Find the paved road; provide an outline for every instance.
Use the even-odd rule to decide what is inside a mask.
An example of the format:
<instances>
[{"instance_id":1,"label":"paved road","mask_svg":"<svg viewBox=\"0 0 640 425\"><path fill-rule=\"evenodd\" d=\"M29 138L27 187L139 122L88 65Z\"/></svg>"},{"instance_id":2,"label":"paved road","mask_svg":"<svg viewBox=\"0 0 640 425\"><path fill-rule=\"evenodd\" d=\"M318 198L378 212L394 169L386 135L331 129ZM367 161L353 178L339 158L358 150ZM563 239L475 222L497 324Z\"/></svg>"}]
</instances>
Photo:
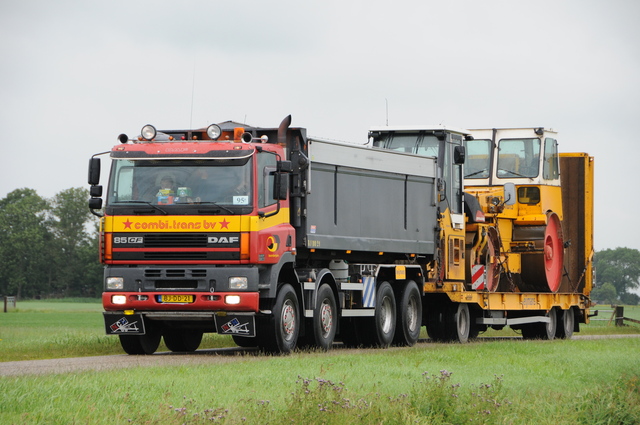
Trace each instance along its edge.
<instances>
[{"instance_id":1,"label":"paved road","mask_svg":"<svg viewBox=\"0 0 640 425\"><path fill-rule=\"evenodd\" d=\"M234 348L208 349L199 350L193 353L176 353L164 352L146 356L115 355L58 359L0 362L0 376L11 376L77 372L90 370L97 371L140 366L166 366L177 365L222 364L240 360L249 361L258 361L264 357L256 354L258 350L236 347ZM629 338L640 338L640 334L630 334L628 335L594 335L590 336L576 335L572 339L606 339ZM504 339L521 339L518 337L500 337L488 338L481 338L481 340ZM420 340L417 345L427 346L433 344L428 340ZM331 350L327 355L340 353L343 349ZM393 347L389 350L399 350L404 349ZM361 349L351 349L356 352ZM370 352L373 349L366 349Z\"/></svg>"}]
</instances>

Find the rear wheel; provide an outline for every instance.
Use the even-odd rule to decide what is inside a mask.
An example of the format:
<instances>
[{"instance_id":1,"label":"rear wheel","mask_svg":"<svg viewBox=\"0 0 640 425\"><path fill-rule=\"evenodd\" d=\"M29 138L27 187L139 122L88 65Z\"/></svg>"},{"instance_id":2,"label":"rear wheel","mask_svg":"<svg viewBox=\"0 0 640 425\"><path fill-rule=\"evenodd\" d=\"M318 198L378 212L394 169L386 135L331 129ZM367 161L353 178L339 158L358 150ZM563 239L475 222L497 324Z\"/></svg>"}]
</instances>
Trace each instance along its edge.
<instances>
[{"instance_id":1,"label":"rear wheel","mask_svg":"<svg viewBox=\"0 0 640 425\"><path fill-rule=\"evenodd\" d=\"M120 342L122 347L127 354L134 355L149 355L154 353L158 348L162 336L161 333L147 326L147 333L143 335L119 335Z\"/></svg>"},{"instance_id":2,"label":"rear wheel","mask_svg":"<svg viewBox=\"0 0 640 425\"><path fill-rule=\"evenodd\" d=\"M524 339L533 339L552 340L555 338L557 327L557 321L556 308L552 308L546 316L550 319L548 323L537 323L527 324L522 326L522 335Z\"/></svg>"},{"instance_id":3,"label":"rear wheel","mask_svg":"<svg viewBox=\"0 0 640 425\"><path fill-rule=\"evenodd\" d=\"M332 345L336 334L337 318L337 312L335 296L330 286L326 284L322 284L318 290L317 297L317 304L314 310L313 325L314 342L316 346L324 350L328 350Z\"/></svg>"},{"instance_id":4,"label":"rear wheel","mask_svg":"<svg viewBox=\"0 0 640 425\"><path fill-rule=\"evenodd\" d=\"M414 281L408 281L402 290L399 296L397 314L396 331L394 339L394 344L408 346L412 346L417 342L420 332L422 317L422 303L420 291L417 285Z\"/></svg>"},{"instance_id":5,"label":"rear wheel","mask_svg":"<svg viewBox=\"0 0 640 425\"><path fill-rule=\"evenodd\" d=\"M558 321L555 337L565 339L571 339L574 331L575 321L575 317L574 312L571 308L563 310Z\"/></svg>"},{"instance_id":6,"label":"rear wheel","mask_svg":"<svg viewBox=\"0 0 640 425\"><path fill-rule=\"evenodd\" d=\"M197 350L202 340L203 332L195 330L173 329L164 332L163 336L165 344L170 351L175 352L191 352Z\"/></svg>"},{"instance_id":7,"label":"rear wheel","mask_svg":"<svg viewBox=\"0 0 640 425\"><path fill-rule=\"evenodd\" d=\"M448 328L450 329L447 336L449 341L456 341L462 343L468 342L470 336L472 325L471 315L468 304L464 303L451 303L449 310L448 322Z\"/></svg>"},{"instance_id":8,"label":"rear wheel","mask_svg":"<svg viewBox=\"0 0 640 425\"><path fill-rule=\"evenodd\" d=\"M367 346L388 347L392 342L395 334L396 324L396 304L394 292L390 284L385 281L378 286L376 293L376 306L375 315L372 321L368 321L368 325L362 339L363 344Z\"/></svg>"}]
</instances>

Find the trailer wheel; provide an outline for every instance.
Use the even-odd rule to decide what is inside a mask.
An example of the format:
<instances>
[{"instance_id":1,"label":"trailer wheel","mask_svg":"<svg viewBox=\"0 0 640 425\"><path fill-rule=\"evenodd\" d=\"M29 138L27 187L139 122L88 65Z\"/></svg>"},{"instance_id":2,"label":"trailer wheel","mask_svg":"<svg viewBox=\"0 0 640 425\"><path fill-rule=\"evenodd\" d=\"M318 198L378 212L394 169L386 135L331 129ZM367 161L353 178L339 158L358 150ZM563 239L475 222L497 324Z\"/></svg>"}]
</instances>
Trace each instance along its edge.
<instances>
[{"instance_id":1,"label":"trailer wheel","mask_svg":"<svg viewBox=\"0 0 640 425\"><path fill-rule=\"evenodd\" d=\"M134 355L149 355L154 353L158 348L162 336L160 332L152 329L148 325L147 329L147 333L143 335L119 335L120 342L123 349L127 354Z\"/></svg>"},{"instance_id":2,"label":"trailer wheel","mask_svg":"<svg viewBox=\"0 0 640 425\"><path fill-rule=\"evenodd\" d=\"M317 297L317 304L314 310L313 325L313 333L316 346L324 350L328 350L332 345L336 334L337 318L337 312L335 296L330 286L326 284L322 284L318 290Z\"/></svg>"},{"instance_id":3,"label":"trailer wheel","mask_svg":"<svg viewBox=\"0 0 640 425\"><path fill-rule=\"evenodd\" d=\"M562 311L561 316L558 322L555 337L563 339L571 339L574 331L575 317L573 309L571 308Z\"/></svg>"},{"instance_id":4,"label":"trailer wheel","mask_svg":"<svg viewBox=\"0 0 640 425\"><path fill-rule=\"evenodd\" d=\"M468 304L464 303L457 303L459 304L452 303L450 311L454 312L452 319L452 325L455 326L455 332L452 332L449 339L455 341L462 343L467 343L471 332L472 322Z\"/></svg>"},{"instance_id":5,"label":"trailer wheel","mask_svg":"<svg viewBox=\"0 0 640 425\"><path fill-rule=\"evenodd\" d=\"M272 316L260 324L258 339L261 348L268 352L277 353L289 353L294 350L296 346L301 323L300 318L298 301L293 287L289 284L284 284L278 292L275 303L272 309Z\"/></svg>"},{"instance_id":6,"label":"trailer wheel","mask_svg":"<svg viewBox=\"0 0 640 425\"><path fill-rule=\"evenodd\" d=\"M396 329L394 340L394 344L405 346L413 346L417 341L420 334L422 314L422 302L420 292L415 281L410 280L403 287L399 297L398 303Z\"/></svg>"},{"instance_id":7,"label":"trailer wheel","mask_svg":"<svg viewBox=\"0 0 640 425\"><path fill-rule=\"evenodd\" d=\"M547 323L537 323L527 324L522 326L522 334L523 338L529 340L533 339L552 340L555 338L557 327L557 321L556 308L549 309L548 316L551 322Z\"/></svg>"},{"instance_id":8,"label":"trailer wheel","mask_svg":"<svg viewBox=\"0 0 640 425\"><path fill-rule=\"evenodd\" d=\"M191 352L196 351L202 341L203 333L202 331L198 331L179 329L172 329L164 332L163 337L165 344L170 351L175 352Z\"/></svg>"}]
</instances>

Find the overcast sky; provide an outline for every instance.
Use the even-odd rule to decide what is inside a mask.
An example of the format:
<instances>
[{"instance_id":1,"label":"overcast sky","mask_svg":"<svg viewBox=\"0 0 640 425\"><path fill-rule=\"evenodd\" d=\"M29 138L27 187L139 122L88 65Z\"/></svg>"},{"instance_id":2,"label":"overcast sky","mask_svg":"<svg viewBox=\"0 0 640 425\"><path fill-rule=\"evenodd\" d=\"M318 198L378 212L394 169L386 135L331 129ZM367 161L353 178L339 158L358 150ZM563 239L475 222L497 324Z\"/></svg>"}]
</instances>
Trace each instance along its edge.
<instances>
[{"instance_id":1,"label":"overcast sky","mask_svg":"<svg viewBox=\"0 0 640 425\"><path fill-rule=\"evenodd\" d=\"M0 157L0 199L17 188L32 188L45 198L72 187L87 187L87 165L90 155L111 149L120 133L136 136L143 124L151 123L160 128L203 127L213 122L233 120L263 127L277 126L286 115L292 114L294 126L306 127L310 135L360 143L365 142L369 126L390 125L444 124L462 128L546 126L558 131L561 152L586 151L596 157L596 250L621 246L640 249L639 197L637 193L640 145L635 139L640 117L640 2L636 0L506 1L486 0L440 1L363 1L167 0L101 1L0 0L0 125L2 153Z\"/></svg>"}]
</instances>

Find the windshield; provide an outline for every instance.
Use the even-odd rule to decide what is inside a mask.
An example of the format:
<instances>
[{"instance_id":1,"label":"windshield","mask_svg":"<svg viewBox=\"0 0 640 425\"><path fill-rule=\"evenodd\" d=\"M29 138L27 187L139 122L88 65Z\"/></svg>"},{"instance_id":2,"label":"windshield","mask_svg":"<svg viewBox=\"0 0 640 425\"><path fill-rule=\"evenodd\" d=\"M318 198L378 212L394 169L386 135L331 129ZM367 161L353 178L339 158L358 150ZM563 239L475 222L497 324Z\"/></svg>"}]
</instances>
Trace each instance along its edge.
<instances>
[{"instance_id":1,"label":"windshield","mask_svg":"<svg viewBox=\"0 0 640 425\"><path fill-rule=\"evenodd\" d=\"M108 206L137 203L166 206L170 205L211 204L229 206L252 206L251 187L251 160L181 160L119 160L114 161L111 172L107 202Z\"/></svg>"},{"instance_id":2,"label":"windshield","mask_svg":"<svg viewBox=\"0 0 640 425\"><path fill-rule=\"evenodd\" d=\"M540 139L533 138L531 139L504 139L499 142L498 168L497 173L498 178L528 177L527 178L537 177L539 173L539 163L541 143Z\"/></svg>"},{"instance_id":3,"label":"windshield","mask_svg":"<svg viewBox=\"0 0 640 425\"><path fill-rule=\"evenodd\" d=\"M478 179L484 179L488 178L490 174L491 144L491 140L470 140L466 141L466 157L464 166L465 168L465 178Z\"/></svg>"}]
</instances>

